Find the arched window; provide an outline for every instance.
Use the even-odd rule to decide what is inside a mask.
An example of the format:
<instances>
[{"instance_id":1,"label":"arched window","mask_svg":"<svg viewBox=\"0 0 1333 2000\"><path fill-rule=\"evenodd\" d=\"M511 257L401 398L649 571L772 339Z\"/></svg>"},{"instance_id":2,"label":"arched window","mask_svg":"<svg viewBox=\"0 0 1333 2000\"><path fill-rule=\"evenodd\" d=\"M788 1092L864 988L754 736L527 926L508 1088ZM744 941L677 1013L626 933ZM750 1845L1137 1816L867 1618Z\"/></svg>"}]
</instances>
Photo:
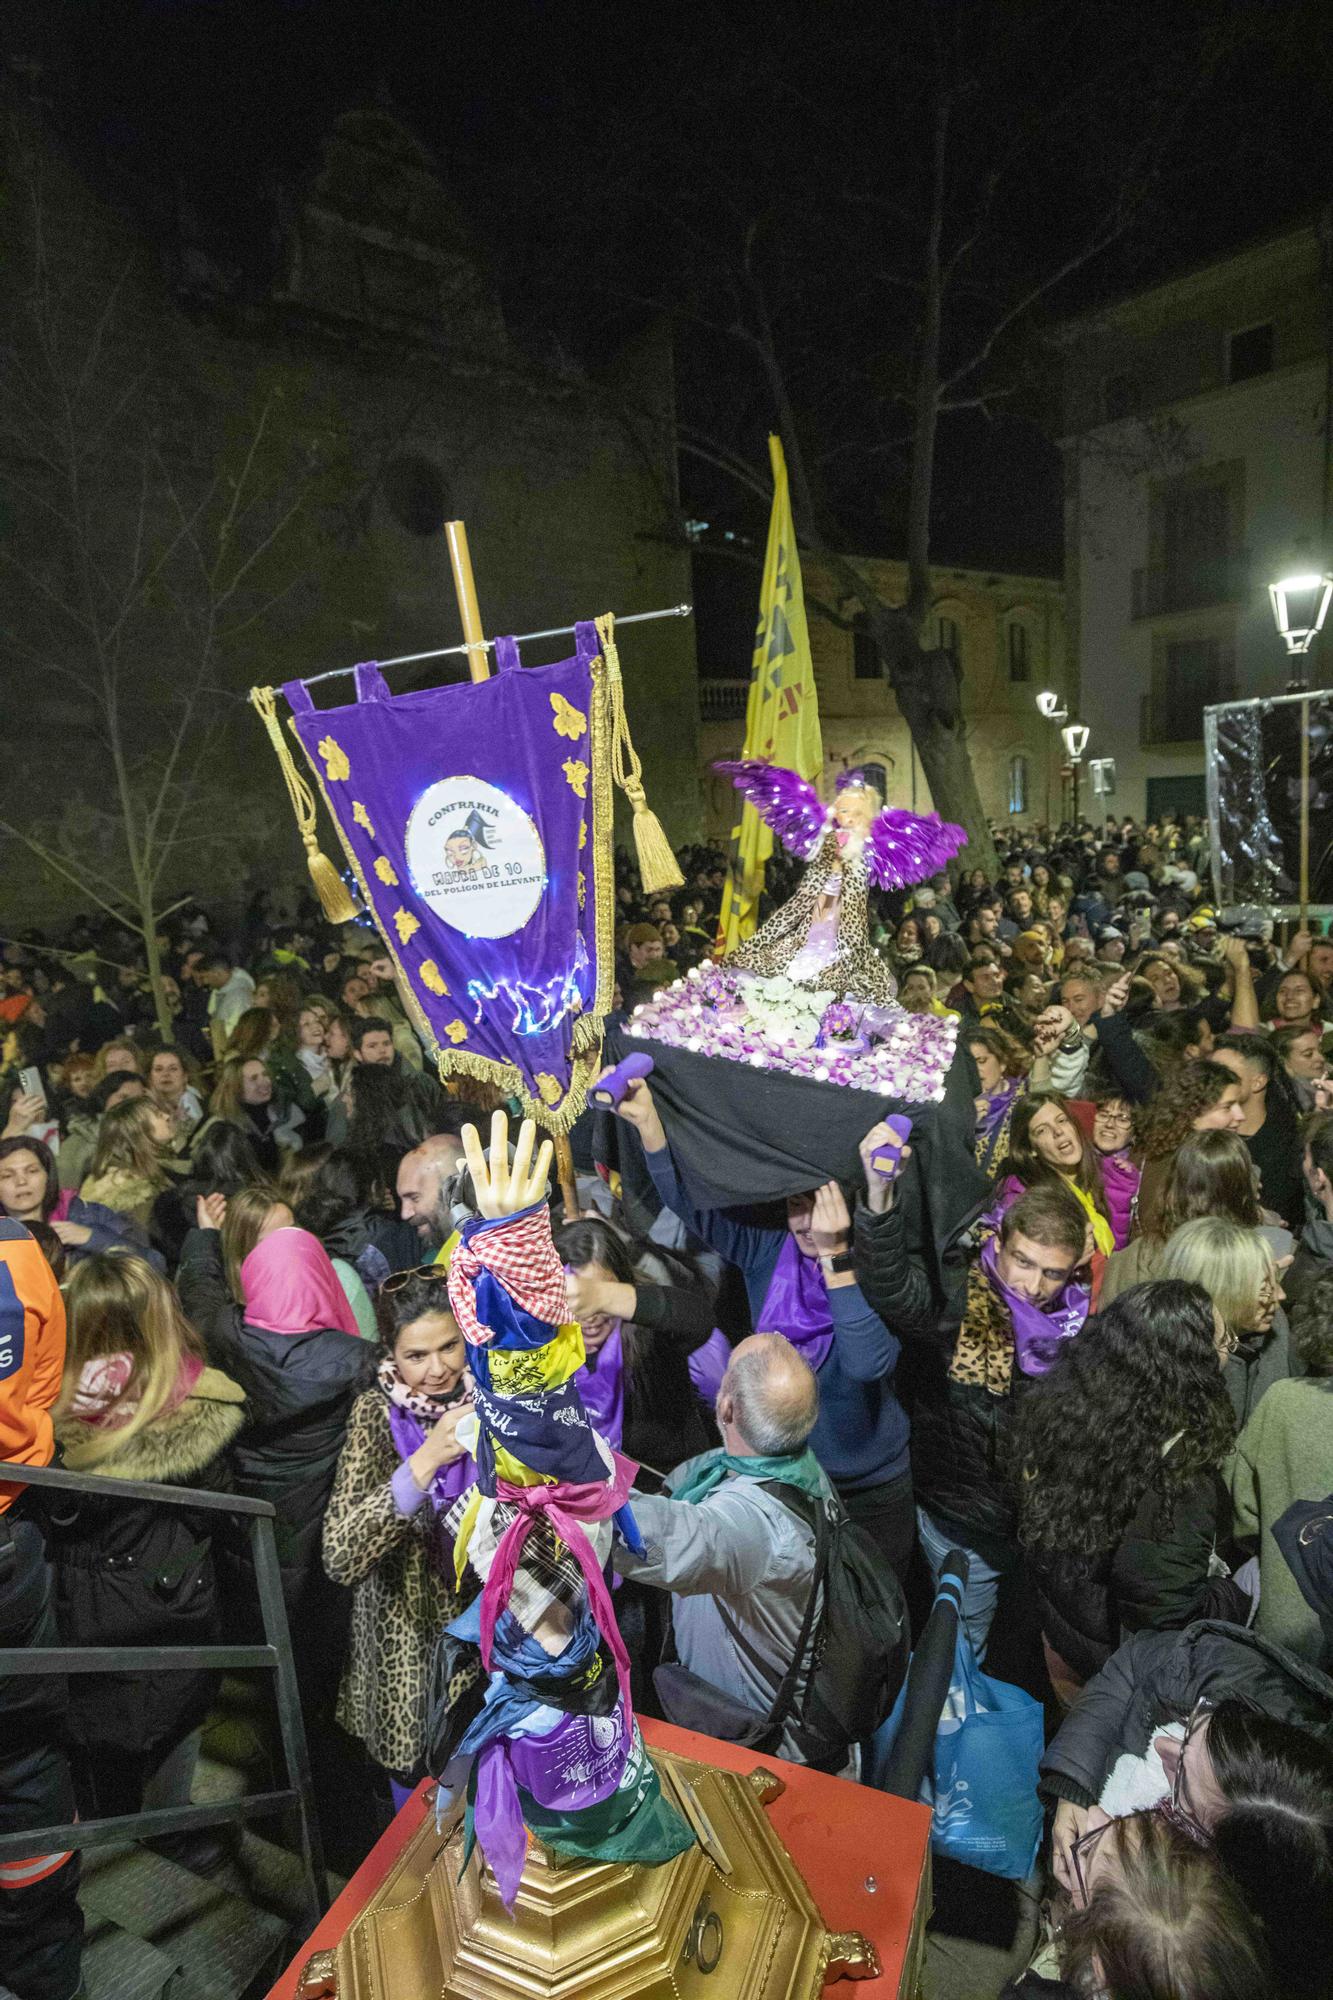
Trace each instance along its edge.
<instances>
[{"instance_id":1,"label":"arched window","mask_svg":"<svg viewBox=\"0 0 1333 2000\"><path fill-rule=\"evenodd\" d=\"M1020 752L1011 757L1008 768L1008 810L1011 815L1020 815L1028 811L1028 757Z\"/></svg>"},{"instance_id":2,"label":"arched window","mask_svg":"<svg viewBox=\"0 0 1333 2000\"><path fill-rule=\"evenodd\" d=\"M1012 683L1026 683L1030 677L1028 631L1025 625L1017 621L1011 621L1008 626L1008 650L1009 678Z\"/></svg>"}]
</instances>

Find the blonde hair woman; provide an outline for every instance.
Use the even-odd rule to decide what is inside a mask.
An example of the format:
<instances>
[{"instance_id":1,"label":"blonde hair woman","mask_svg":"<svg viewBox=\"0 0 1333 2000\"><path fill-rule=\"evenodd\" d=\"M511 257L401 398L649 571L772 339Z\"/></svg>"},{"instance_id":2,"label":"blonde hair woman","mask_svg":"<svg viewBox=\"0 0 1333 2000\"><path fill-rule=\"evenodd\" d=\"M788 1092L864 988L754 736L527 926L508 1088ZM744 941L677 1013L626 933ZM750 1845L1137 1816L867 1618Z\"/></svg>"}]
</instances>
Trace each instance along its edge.
<instances>
[{"instance_id":1,"label":"blonde hair woman","mask_svg":"<svg viewBox=\"0 0 1333 2000\"><path fill-rule=\"evenodd\" d=\"M229 1451L244 1421L244 1397L236 1382L206 1365L200 1340L180 1310L173 1288L141 1258L117 1251L91 1256L76 1267L66 1287L67 1343L64 1379L54 1414L56 1436L68 1468L105 1477L213 1489L230 1486ZM60 1630L65 1644L149 1646L216 1643L220 1635L210 1536L216 1514L63 1494L52 1520ZM80 1813L85 1818L139 1811L146 1805L187 1804L198 1730L213 1697L218 1676L205 1671L71 1676L69 1716L71 1760Z\"/></svg>"},{"instance_id":2,"label":"blonde hair woman","mask_svg":"<svg viewBox=\"0 0 1333 2000\"><path fill-rule=\"evenodd\" d=\"M103 1115L90 1171L80 1187L81 1199L130 1216L145 1230L149 1228L156 1199L171 1183L170 1145L174 1134L173 1120L146 1095L115 1104Z\"/></svg>"},{"instance_id":3,"label":"blonde hair woman","mask_svg":"<svg viewBox=\"0 0 1333 2000\"><path fill-rule=\"evenodd\" d=\"M1269 1384L1292 1376L1288 1326L1281 1308L1284 1296L1273 1254L1266 1237L1258 1231L1208 1216L1184 1223L1171 1235L1155 1275L1199 1284L1207 1291L1227 1330L1237 1343L1224 1375L1238 1421L1244 1424Z\"/></svg>"}]
</instances>

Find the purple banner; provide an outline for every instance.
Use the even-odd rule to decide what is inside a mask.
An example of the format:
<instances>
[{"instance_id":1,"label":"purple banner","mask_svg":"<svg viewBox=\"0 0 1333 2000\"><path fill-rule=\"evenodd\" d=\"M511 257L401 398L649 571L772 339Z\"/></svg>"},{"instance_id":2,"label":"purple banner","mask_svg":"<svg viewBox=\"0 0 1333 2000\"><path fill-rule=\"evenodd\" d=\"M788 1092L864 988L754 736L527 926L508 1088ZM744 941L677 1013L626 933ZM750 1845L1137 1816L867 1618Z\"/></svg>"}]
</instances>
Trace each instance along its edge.
<instances>
[{"instance_id":1,"label":"purple banner","mask_svg":"<svg viewBox=\"0 0 1333 2000\"><path fill-rule=\"evenodd\" d=\"M338 830L367 907L400 971L400 987L443 1071L464 1070L518 1092L550 1129L568 1129L595 1069L613 980L610 731L607 683L595 626L576 627L577 656L554 666L522 670L513 640L496 640L497 672L488 680L393 696L374 664L355 669L357 700L341 707L316 710L305 682L285 684L295 729Z\"/></svg>"}]
</instances>

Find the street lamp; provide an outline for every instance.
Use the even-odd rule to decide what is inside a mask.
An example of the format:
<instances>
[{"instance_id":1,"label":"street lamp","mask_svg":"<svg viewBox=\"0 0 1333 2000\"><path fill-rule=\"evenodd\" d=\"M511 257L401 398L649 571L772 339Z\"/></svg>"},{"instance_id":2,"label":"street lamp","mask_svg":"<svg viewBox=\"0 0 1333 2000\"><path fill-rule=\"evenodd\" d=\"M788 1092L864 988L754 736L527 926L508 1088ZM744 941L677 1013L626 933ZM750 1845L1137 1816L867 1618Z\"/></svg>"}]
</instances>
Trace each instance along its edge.
<instances>
[{"instance_id":1,"label":"street lamp","mask_svg":"<svg viewBox=\"0 0 1333 2000\"><path fill-rule=\"evenodd\" d=\"M1090 736L1089 726L1078 723L1072 723L1062 727L1061 734L1070 763L1072 775L1072 818L1076 836L1079 823L1079 782L1080 764Z\"/></svg>"},{"instance_id":2,"label":"street lamp","mask_svg":"<svg viewBox=\"0 0 1333 2000\"><path fill-rule=\"evenodd\" d=\"M1268 586L1276 629L1285 642L1289 656L1306 654L1323 626L1333 595L1333 575L1309 567L1286 575Z\"/></svg>"},{"instance_id":3,"label":"street lamp","mask_svg":"<svg viewBox=\"0 0 1333 2000\"><path fill-rule=\"evenodd\" d=\"M1037 707L1042 717L1054 725L1064 722L1068 712L1058 693L1046 689L1035 697ZM1048 830L1051 822L1050 744L1048 739L1047 752L1045 760L1046 792L1045 815Z\"/></svg>"}]
</instances>

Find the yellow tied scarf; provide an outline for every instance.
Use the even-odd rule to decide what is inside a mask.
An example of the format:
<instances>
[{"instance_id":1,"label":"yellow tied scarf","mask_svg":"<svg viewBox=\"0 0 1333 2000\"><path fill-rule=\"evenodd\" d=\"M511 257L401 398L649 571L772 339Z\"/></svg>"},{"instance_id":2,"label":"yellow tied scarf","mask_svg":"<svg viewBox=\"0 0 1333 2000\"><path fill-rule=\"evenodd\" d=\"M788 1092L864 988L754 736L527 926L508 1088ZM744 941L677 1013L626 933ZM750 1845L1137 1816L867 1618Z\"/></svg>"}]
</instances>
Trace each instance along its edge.
<instances>
[{"instance_id":1,"label":"yellow tied scarf","mask_svg":"<svg viewBox=\"0 0 1333 2000\"><path fill-rule=\"evenodd\" d=\"M1114 1236L1110 1223L1097 1207L1092 1196L1078 1185L1071 1176L1060 1176L1084 1209L1092 1226L1095 1249L1109 1256L1115 1248Z\"/></svg>"}]
</instances>

